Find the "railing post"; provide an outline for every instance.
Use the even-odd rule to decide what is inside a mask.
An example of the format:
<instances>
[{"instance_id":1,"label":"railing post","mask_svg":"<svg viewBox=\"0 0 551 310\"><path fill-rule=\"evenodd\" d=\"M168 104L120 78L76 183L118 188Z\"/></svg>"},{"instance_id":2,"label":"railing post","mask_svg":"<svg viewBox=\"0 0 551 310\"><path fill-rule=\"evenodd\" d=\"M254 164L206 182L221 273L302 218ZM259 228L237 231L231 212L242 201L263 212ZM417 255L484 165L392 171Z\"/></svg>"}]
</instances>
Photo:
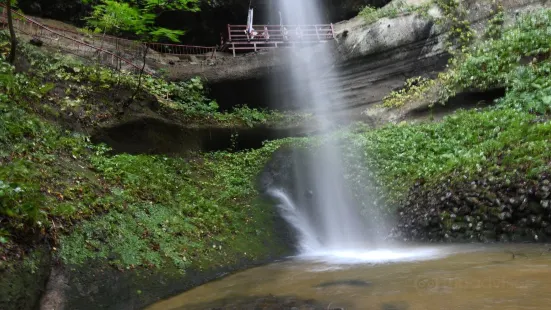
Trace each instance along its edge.
<instances>
[{"instance_id":1,"label":"railing post","mask_svg":"<svg viewBox=\"0 0 551 310\"><path fill-rule=\"evenodd\" d=\"M236 57L235 43L232 43L233 57Z\"/></svg>"},{"instance_id":2,"label":"railing post","mask_svg":"<svg viewBox=\"0 0 551 310\"><path fill-rule=\"evenodd\" d=\"M335 39L334 27L333 23L330 24L331 28L331 34L333 39Z\"/></svg>"},{"instance_id":3,"label":"railing post","mask_svg":"<svg viewBox=\"0 0 551 310\"><path fill-rule=\"evenodd\" d=\"M233 41L232 39L231 28L230 24L228 24L228 39L231 43Z\"/></svg>"},{"instance_id":4,"label":"railing post","mask_svg":"<svg viewBox=\"0 0 551 310\"><path fill-rule=\"evenodd\" d=\"M317 40L320 41L320 38L317 25L314 25L314 26L316 30L316 32Z\"/></svg>"}]
</instances>

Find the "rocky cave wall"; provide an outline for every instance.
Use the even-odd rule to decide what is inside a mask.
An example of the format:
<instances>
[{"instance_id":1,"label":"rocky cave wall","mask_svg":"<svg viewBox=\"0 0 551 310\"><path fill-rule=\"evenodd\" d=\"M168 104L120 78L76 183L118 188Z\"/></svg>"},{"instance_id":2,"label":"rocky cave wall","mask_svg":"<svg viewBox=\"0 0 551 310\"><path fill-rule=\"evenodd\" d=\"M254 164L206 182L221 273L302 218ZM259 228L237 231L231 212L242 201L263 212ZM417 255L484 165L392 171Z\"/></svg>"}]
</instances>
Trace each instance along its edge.
<instances>
[{"instance_id":1,"label":"rocky cave wall","mask_svg":"<svg viewBox=\"0 0 551 310\"><path fill-rule=\"evenodd\" d=\"M345 120L370 120L370 116L363 116L362 112L377 103L392 91L401 88L406 79L417 76L433 77L444 70L449 56L445 49L446 35L445 28L437 25L431 20L418 15L404 15L392 19L384 18L369 25L360 17L335 24L336 40L329 43L334 54L334 62L325 64L329 73L313 77L321 80L332 103L333 113ZM245 104L255 107L266 107L282 109L304 109L303 99L295 88L296 82L289 79L288 53L296 53L300 56L311 55L305 59L318 61L322 58L316 56L318 47L308 47L301 49L263 51L235 57L220 57L215 61L207 65L194 65L184 61L170 67L169 77L176 80L198 75L208 80L212 98L216 99L222 108L229 109L236 105ZM470 1L462 2L468 13L468 19L474 29L479 33L483 33L487 22L492 15L494 8L491 1ZM549 6L549 0L506 0L502 2L509 19L515 18L519 12ZM437 19L443 13L434 5L428 13Z\"/></svg>"}]
</instances>

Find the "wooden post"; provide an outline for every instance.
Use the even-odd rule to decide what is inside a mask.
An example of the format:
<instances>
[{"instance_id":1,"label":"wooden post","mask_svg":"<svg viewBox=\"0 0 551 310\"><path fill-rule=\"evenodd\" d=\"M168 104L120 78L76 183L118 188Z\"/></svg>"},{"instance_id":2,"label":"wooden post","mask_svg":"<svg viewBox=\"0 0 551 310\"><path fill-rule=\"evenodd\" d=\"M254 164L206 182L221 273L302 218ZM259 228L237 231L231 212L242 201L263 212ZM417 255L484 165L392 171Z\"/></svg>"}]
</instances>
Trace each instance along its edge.
<instances>
[{"instance_id":1,"label":"wooden post","mask_svg":"<svg viewBox=\"0 0 551 310\"><path fill-rule=\"evenodd\" d=\"M234 40L232 40L231 28L229 23L228 26L228 39L230 42Z\"/></svg>"},{"instance_id":2,"label":"wooden post","mask_svg":"<svg viewBox=\"0 0 551 310\"><path fill-rule=\"evenodd\" d=\"M236 54L235 45L236 44L232 43L233 57L236 57Z\"/></svg>"}]
</instances>

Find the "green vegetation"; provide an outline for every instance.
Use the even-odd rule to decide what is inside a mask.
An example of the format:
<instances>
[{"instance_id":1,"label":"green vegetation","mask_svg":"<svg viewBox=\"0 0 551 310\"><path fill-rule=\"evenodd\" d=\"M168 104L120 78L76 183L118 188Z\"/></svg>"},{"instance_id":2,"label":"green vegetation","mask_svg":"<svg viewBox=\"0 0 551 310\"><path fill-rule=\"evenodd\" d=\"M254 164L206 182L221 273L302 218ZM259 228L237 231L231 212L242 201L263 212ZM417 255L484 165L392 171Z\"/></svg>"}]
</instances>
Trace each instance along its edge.
<instances>
[{"instance_id":1,"label":"green vegetation","mask_svg":"<svg viewBox=\"0 0 551 310\"><path fill-rule=\"evenodd\" d=\"M442 17L437 19L436 23L449 27L448 32L448 36L447 47L449 52L453 55L457 55L457 53L462 51L462 48L468 46L474 38L474 33L467 18L467 12L459 0L434 0L435 4L440 8L443 13Z\"/></svg>"},{"instance_id":2,"label":"green vegetation","mask_svg":"<svg viewBox=\"0 0 551 310\"><path fill-rule=\"evenodd\" d=\"M383 106L387 108L396 108L402 106L406 100L408 101L421 99L422 97L430 88L434 83L434 81L426 78L420 77L417 77L406 80L402 89L396 91L393 91L388 95L383 98Z\"/></svg>"},{"instance_id":3,"label":"green vegetation","mask_svg":"<svg viewBox=\"0 0 551 310\"><path fill-rule=\"evenodd\" d=\"M61 254L66 262L80 264L91 258L108 259L113 266L133 268L138 267L162 267L168 262L182 271L194 264L205 264L211 256L222 255L227 264L237 257L261 255L263 251L262 241L270 240L273 231L270 225L274 210L255 201L257 193L253 185L255 178L277 145L271 144L260 150L234 154L220 153L202 156L190 161L184 159L147 156L120 155L112 157L97 155L92 158L93 165L111 186L110 193L106 198L112 206L107 213L82 224L70 235L62 238L63 249Z\"/></svg>"},{"instance_id":4,"label":"green vegetation","mask_svg":"<svg viewBox=\"0 0 551 310\"><path fill-rule=\"evenodd\" d=\"M0 59L0 213L0 257L23 257L33 242L44 238L59 251L60 256L68 263L81 263L94 258L108 259L115 268L153 268L166 265L175 266L182 272L191 265L198 267L227 263L243 257L262 257L266 252L266 245L272 242L274 210L257 199L258 194L254 187L255 178L272 153L283 141L266 144L262 150L236 153L197 154L189 158L168 158L160 156L109 155L108 147L92 144L89 137L63 128L47 119L59 121L66 126L72 115L81 115L80 122L90 128L101 122L122 105L135 103L109 101L104 95L111 92L120 93L137 84L135 75L87 65L66 57L45 55L22 43L20 55L29 61L32 74L16 73L12 66ZM286 117L274 112L264 113L243 106L233 113L217 112L215 103L204 96L202 81L195 79L184 83L170 83L148 76L137 102L155 96L164 111L188 119L225 124L252 125Z\"/></svg>"},{"instance_id":5,"label":"green vegetation","mask_svg":"<svg viewBox=\"0 0 551 310\"><path fill-rule=\"evenodd\" d=\"M398 16L407 14L418 13L424 16L427 15L428 9L430 8L431 2L421 5L412 5L408 4L403 1L394 1L389 4L381 8L377 8L370 6L366 6L360 11L359 15L365 19L367 23L372 23L380 19L385 18L394 18Z\"/></svg>"},{"instance_id":6,"label":"green vegetation","mask_svg":"<svg viewBox=\"0 0 551 310\"><path fill-rule=\"evenodd\" d=\"M49 104L38 104L35 108L55 118L65 115L72 119L75 114L79 115L79 122L90 125L107 121L118 113L119 109L134 104L131 99L134 90L141 84L138 101L142 100L157 101L163 112L171 117L188 124L207 125L226 127L254 126L261 125L266 126L296 124L308 119L312 115L301 113L284 113L279 111L244 107L237 108L233 111L221 111L216 101L209 99L205 94L206 90L202 80L197 78L181 82L169 82L159 77L143 76L141 83L138 75L128 72L115 70L95 65L90 65L74 58L59 54L53 55L44 54L32 46L21 44L21 56L29 59L32 67L33 77L26 77L25 85L30 85L32 91L40 92L42 97ZM0 40L0 47L5 45Z\"/></svg>"},{"instance_id":7,"label":"green vegetation","mask_svg":"<svg viewBox=\"0 0 551 310\"><path fill-rule=\"evenodd\" d=\"M383 104L388 107L398 107L408 102L431 97L436 93L439 101L444 102L459 91L473 89L487 90L502 87L507 90L504 98L497 100L495 107L481 110L459 112L445 118L442 122L417 125L394 125L350 137L355 145L360 145L365 154L365 160L374 171L370 179L378 180L381 191L390 201L397 203L417 181L429 187L448 180L455 182L468 182L482 176L500 180L505 184L519 176L523 178L536 178L550 171L549 141L551 137L551 123L546 119L551 111L551 85L548 77L551 72L549 30L551 26L551 10L543 10L520 16L512 26L494 29L483 41L461 46L461 51L451 61L449 70L440 74L436 80L413 79L408 81L404 89L389 95ZM497 26L503 23L502 9L498 8L490 24ZM356 165L352 171L361 171ZM356 176L354 180L362 179Z\"/></svg>"},{"instance_id":8,"label":"green vegetation","mask_svg":"<svg viewBox=\"0 0 551 310\"><path fill-rule=\"evenodd\" d=\"M502 4L496 0L493 4L494 4L494 9L492 13L492 17L488 23L488 27L485 33L485 37L493 39L499 38L503 30L505 14L504 9Z\"/></svg>"},{"instance_id":9,"label":"green vegetation","mask_svg":"<svg viewBox=\"0 0 551 310\"><path fill-rule=\"evenodd\" d=\"M548 112L551 107L550 86L548 79L548 75L550 63L549 58L551 47L551 43L548 38L551 25L551 10L543 10L538 12L521 16L514 25L505 29L499 38L484 41L469 47L460 60L456 61L450 73L449 87L457 90L475 88L484 90L499 87L506 87L508 91L505 98L497 103L502 107L509 107L519 110L542 113Z\"/></svg>"},{"instance_id":10,"label":"green vegetation","mask_svg":"<svg viewBox=\"0 0 551 310\"><path fill-rule=\"evenodd\" d=\"M185 34L184 30L170 29L156 25L156 20L160 14L172 11L190 11L195 12L199 11L199 0L150 0L142 1L124 0L120 1L112 0L84 0L83 3L89 3L94 5L92 15L86 19L88 24L94 32L99 33L123 34L128 33L139 36L144 39L151 40L168 39L174 42L179 42L179 37Z\"/></svg>"},{"instance_id":11,"label":"green vegetation","mask_svg":"<svg viewBox=\"0 0 551 310\"><path fill-rule=\"evenodd\" d=\"M499 107L510 107L520 111L537 112L541 114L548 112L550 108L551 100L547 76L549 68L549 53L551 46L548 35L551 24L551 10L543 10L521 15L513 25L506 27L500 26L503 22L503 13L498 10L490 22L490 32L485 36L484 40L461 46L461 53L457 54L450 60L449 69L438 76L435 80L422 82L423 87L407 87L403 90L392 94L385 99L384 106L389 107L399 107L405 103L422 97L431 98L433 104L437 102L444 103L460 91L473 89L484 90L503 87L507 89L506 97L497 102Z\"/></svg>"},{"instance_id":12,"label":"green vegetation","mask_svg":"<svg viewBox=\"0 0 551 310\"><path fill-rule=\"evenodd\" d=\"M460 181L470 180L480 173L494 175L504 179L518 174L533 178L550 169L549 164L551 157L551 146L548 142L551 137L551 122L542 121L535 115L510 109L479 110L463 111L447 117L441 122L416 125L390 125L386 127L357 134L351 134L346 137L350 149L346 152L352 159L360 155L362 160L351 161L351 179L361 182L368 180L377 180L380 192L391 202L397 203L407 194L408 190L416 181L421 181L431 186L451 178Z\"/></svg>"}]
</instances>

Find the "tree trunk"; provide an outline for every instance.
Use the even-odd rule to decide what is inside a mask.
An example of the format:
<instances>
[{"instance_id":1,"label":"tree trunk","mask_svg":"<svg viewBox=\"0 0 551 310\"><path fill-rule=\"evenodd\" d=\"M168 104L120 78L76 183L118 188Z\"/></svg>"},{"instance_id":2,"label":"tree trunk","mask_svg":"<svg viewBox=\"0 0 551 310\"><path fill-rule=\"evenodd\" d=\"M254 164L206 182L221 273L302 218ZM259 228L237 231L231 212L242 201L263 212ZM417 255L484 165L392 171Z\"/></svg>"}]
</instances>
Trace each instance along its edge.
<instances>
[{"instance_id":1,"label":"tree trunk","mask_svg":"<svg viewBox=\"0 0 551 310\"><path fill-rule=\"evenodd\" d=\"M6 0L6 4L7 16L8 24L10 35L11 43L11 47L9 56L8 60L12 65L15 61L17 45L17 40L13 24L12 12L11 7L11 0Z\"/></svg>"},{"instance_id":2,"label":"tree trunk","mask_svg":"<svg viewBox=\"0 0 551 310\"><path fill-rule=\"evenodd\" d=\"M138 84L136 89L133 95L132 96L131 101L134 101L135 99L135 98L139 92L141 87L143 74L145 70L146 66L146 59L149 50L149 46L147 44L143 44L145 45L145 50L143 56L143 63L142 67L140 71Z\"/></svg>"}]
</instances>

